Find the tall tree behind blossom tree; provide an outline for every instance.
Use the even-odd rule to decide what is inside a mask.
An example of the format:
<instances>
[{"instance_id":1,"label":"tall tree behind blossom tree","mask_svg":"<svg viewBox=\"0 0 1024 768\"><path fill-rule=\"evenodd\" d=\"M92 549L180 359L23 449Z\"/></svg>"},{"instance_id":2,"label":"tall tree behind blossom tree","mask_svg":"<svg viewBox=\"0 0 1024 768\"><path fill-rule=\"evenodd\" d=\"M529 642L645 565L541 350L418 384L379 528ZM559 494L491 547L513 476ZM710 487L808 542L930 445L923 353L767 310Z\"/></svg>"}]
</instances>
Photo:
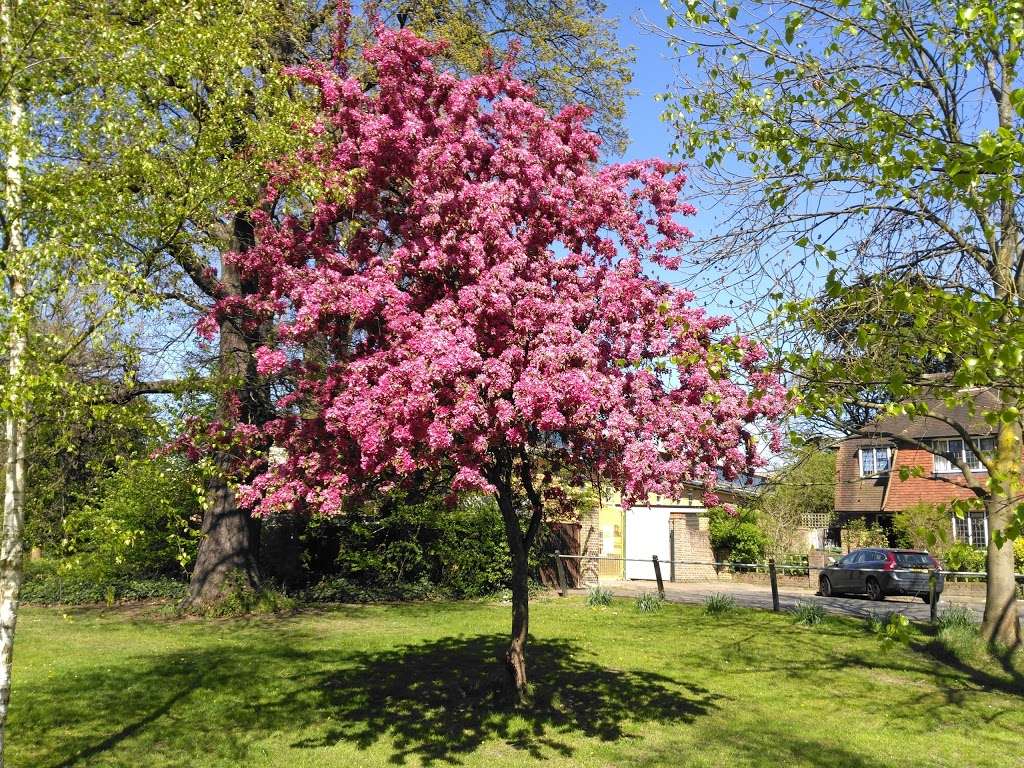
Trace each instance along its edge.
<instances>
[{"instance_id":1,"label":"tall tree behind blossom tree","mask_svg":"<svg viewBox=\"0 0 1024 768\"><path fill-rule=\"evenodd\" d=\"M171 380L164 378L180 366L163 364L162 341L180 351L185 345L173 341L218 299L243 296L250 287L221 256L250 246L253 232L248 212L263 195L264 161L285 151L292 122L304 120L306 93L284 85L280 70L327 54L339 3L308 0L209 0L200 4L184 0L139 3L67 4L40 21L39 39L96 49L95 35L110 54L89 59L103 88L82 91L92 98L54 101L27 117L42 138L38 156L64 165L73 156L88 173L71 174L52 189L47 220L57 222L85 207L107 214L93 228L111 250L128 250L136 261L125 273L143 276L163 303L153 336L167 329L171 339L152 339L153 355L110 396L115 402L139 395L201 387L215 396L220 417L228 429L260 423L271 415L265 384L256 373L252 353L269 330L223 314L217 347L194 354L182 367L198 369L200 375ZM382 0L374 6L389 25L410 25L425 33L453 33L458 40L447 52L446 65L461 71L478 71L491 47L500 51L513 37L523 41L519 70L540 92L548 107L579 99L595 108L590 124L620 147L623 136L621 121L632 54L615 40L614 23L599 0L569 0L557 3ZM232 477L213 471L209 481L203 527L205 534L193 572L189 604L198 605L221 598L229 573L257 587L256 553L259 530L234 500ZM79 88L69 65L54 78L68 93ZM64 37L64 27L89 30L83 37ZM355 36L366 35L366 22L354 18ZM212 456L213 463L227 471L229 456Z\"/></svg>"},{"instance_id":2,"label":"tall tree behind blossom tree","mask_svg":"<svg viewBox=\"0 0 1024 768\"><path fill-rule=\"evenodd\" d=\"M383 27L362 55L376 77L372 91L327 63L294 70L321 98L311 146L277 164L264 206L255 211L256 245L229 258L254 290L243 302L224 300L203 325L213 334L224 312L275 325L275 341L256 350L258 371L283 383L275 418L249 431L254 479L239 492L242 502L262 514L293 509L339 514L345 498L398 484L420 469L454 468L452 491L475 490L494 494L505 524L513 570L513 621L506 662L514 689L525 696L528 617L527 560L548 505L560 503L553 473L581 482L598 477L622 490L625 504L680 492L685 482L703 482L710 504L719 470L730 480L760 464L754 433L762 427L777 440L774 422L787 410L784 392L773 373L762 370L763 348L746 338L722 333L729 321L688 305L694 296L644 274L645 259L667 270L679 266L675 251L691 234L676 218L695 211L679 198L684 179L674 166L655 160L596 168L600 139L586 129L588 109L569 106L552 118L534 100L533 90L513 76L514 63L464 80L433 66L444 45ZM284 457L268 464L262 450L272 442ZM310 340L319 340L320 352L307 355Z\"/></svg>"}]
</instances>

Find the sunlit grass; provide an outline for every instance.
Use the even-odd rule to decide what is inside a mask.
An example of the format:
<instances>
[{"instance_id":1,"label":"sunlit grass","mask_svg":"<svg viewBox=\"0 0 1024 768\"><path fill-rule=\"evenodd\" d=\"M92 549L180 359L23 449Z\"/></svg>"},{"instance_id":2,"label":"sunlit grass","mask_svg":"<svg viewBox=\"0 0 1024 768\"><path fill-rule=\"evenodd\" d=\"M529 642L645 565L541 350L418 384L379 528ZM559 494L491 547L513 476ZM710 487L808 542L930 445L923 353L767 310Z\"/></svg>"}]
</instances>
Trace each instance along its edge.
<instances>
[{"instance_id":1,"label":"sunlit grass","mask_svg":"<svg viewBox=\"0 0 1024 768\"><path fill-rule=\"evenodd\" d=\"M509 617L508 605L477 603L350 607L251 620L175 620L155 611L85 610L63 616L60 610L25 608L18 625L8 764L15 767L324 766L459 765L470 766L832 766L999 766L1024 766L1024 667L1017 661L963 660L926 634L917 633L909 646L883 641L858 621L828 618L812 630L793 624L792 617L740 609L709 616L701 608L667 604L657 613L641 613L627 600L596 612L580 599L554 599L534 602L530 654L534 706L515 709L501 693L498 661Z\"/></svg>"}]
</instances>

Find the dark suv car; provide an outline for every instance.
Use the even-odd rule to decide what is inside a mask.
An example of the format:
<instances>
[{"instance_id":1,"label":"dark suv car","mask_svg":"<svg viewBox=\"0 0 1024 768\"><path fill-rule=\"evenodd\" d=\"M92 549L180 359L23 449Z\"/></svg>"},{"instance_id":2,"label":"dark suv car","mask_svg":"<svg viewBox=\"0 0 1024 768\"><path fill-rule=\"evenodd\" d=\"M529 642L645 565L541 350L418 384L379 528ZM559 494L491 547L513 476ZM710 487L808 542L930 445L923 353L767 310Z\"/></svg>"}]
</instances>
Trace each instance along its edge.
<instances>
[{"instance_id":1,"label":"dark suv car","mask_svg":"<svg viewBox=\"0 0 1024 768\"><path fill-rule=\"evenodd\" d=\"M920 596L927 604L930 600L929 573L933 570L937 571L936 596L943 590L944 581L939 564L927 551L874 548L865 548L852 551L837 562L833 562L821 571L819 578L819 591L822 596L831 596L841 594L864 594L873 600L883 600L886 595Z\"/></svg>"}]
</instances>

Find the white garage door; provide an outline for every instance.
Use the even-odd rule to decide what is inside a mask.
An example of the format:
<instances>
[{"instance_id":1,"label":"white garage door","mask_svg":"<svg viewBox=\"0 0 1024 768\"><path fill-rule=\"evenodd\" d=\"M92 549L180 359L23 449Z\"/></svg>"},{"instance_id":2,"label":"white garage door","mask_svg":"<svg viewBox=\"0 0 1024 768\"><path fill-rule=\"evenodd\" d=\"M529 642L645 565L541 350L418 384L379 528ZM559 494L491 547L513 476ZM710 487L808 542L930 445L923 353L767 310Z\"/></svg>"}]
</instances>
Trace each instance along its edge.
<instances>
[{"instance_id":1,"label":"white garage door","mask_svg":"<svg viewBox=\"0 0 1024 768\"><path fill-rule=\"evenodd\" d=\"M627 509L625 519L625 575L627 579L639 579L654 580L655 576L652 558L656 554L660 561L667 563L670 559L670 527L669 520L670 510L662 507L636 507ZM669 579L669 566L665 564L662 568L663 579Z\"/></svg>"}]
</instances>

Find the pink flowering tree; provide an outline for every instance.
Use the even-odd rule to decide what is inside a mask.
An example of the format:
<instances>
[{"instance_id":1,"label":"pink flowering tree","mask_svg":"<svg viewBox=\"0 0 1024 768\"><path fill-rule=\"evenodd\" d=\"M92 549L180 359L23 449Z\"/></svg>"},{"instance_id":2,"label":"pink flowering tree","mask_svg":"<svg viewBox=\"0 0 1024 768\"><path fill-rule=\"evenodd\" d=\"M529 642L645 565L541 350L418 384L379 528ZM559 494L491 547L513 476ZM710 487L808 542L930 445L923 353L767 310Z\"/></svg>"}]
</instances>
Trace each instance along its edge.
<instances>
[{"instance_id":1,"label":"pink flowering tree","mask_svg":"<svg viewBox=\"0 0 1024 768\"><path fill-rule=\"evenodd\" d=\"M302 68L295 73L321 96L321 110L308 148L279 164L268 203L257 213L257 246L234 258L239 269L260 286L245 310L254 322L274 321L274 344L257 351L259 371L280 381L276 418L260 428L264 445L275 445L241 490L242 501L259 513L298 509L340 514L345 499L399 484L419 470L451 471L451 490L493 494L506 528L513 573L512 633L506 659L511 681L521 694L527 684L528 559L547 507L561 503L554 477L579 483L598 479L621 490L624 503L644 502L651 492L671 497L696 480L712 494L719 472L732 479L759 465L754 434L772 433L786 402L776 376L762 369L763 348L724 329L728 321L689 305L693 296L645 273L645 263L671 269L689 232L678 220L694 210L679 199L684 176L661 160L597 167L599 139L585 129L586 109L569 107L553 118L535 103L530 89L512 76L510 66L462 79L431 64L442 45L384 27L364 53L368 74L356 79L330 63Z\"/></svg>"}]
</instances>

